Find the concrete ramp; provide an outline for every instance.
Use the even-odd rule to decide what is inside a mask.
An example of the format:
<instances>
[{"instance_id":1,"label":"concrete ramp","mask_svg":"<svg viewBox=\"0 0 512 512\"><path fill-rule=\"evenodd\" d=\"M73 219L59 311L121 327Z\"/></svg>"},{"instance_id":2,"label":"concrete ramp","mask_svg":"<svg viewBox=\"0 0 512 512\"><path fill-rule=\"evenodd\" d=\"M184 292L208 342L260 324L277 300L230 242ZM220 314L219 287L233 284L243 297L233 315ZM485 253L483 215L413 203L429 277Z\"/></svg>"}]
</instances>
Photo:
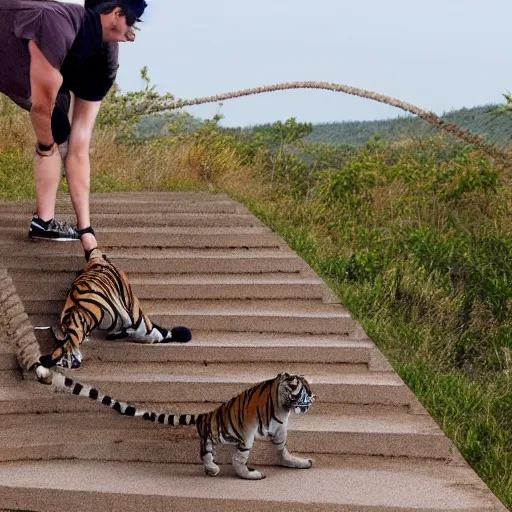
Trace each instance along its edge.
<instances>
[{"instance_id":1,"label":"concrete ramp","mask_svg":"<svg viewBox=\"0 0 512 512\"><path fill-rule=\"evenodd\" d=\"M193 329L193 341L187 345L150 346L124 342L108 342L96 335L84 345L85 364L71 375L117 397L158 411L205 412L256 382L273 377L280 371L298 372L308 377L318 398L310 414L290 417L289 451L316 460L312 470L295 470L273 466L276 457L269 442L256 442L249 461L269 477L261 482L246 482L235 477L230 465L232 447L218 447L221 474L214 479L205 477L199 456L199 443L193 427L174 429L120 416L88 400L56 392L22 375L17 367L13 340L0 333L0 510L55 512L82 511L198 510L219 511L465 512L506 511L471 469L371 341L321 279L281 239L239 204L223 194L194 193L99 193L90 198L94 224L102 250L127 273L145 310L162 326L185 325ZM49 325L57 320L70 284L84 263L79 243L28 242L27 235L33 202L0 202L0 287L12 283L32 326ZM0 290L0 325L12 314L20 321L20 306L13 307L13 293ZM73 218L70 201L58 200L59 218ZM37 339L44 349L52 345L43 333Z\"/></svg>"}]
</instances>

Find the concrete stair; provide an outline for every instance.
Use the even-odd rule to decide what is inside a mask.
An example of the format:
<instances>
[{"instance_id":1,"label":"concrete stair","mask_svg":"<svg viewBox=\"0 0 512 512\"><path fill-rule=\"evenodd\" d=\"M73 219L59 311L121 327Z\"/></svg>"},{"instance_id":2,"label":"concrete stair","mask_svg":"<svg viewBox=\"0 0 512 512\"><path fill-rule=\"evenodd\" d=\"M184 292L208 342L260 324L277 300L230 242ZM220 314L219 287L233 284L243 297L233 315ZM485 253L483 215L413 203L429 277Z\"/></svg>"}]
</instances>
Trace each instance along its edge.
<instances>
[{"instance_id":1,"label":"concrete stair","mask_svg":"<svg viewBox=\"0 0 512 512\"><path fill-rule=\"evenodd\" d=\"M263 369L260 364L256 369L254 364L215 364L209 365L178 363L166 366L156 365L123 364L114 366L111 362L105 365L97 364L89 371L85 368L72 374L85 381L124 401L132 402L149 401L159 402L178 401L193 401L194 397L200 396L203 401L225 401L249 387L255 382L262 381L276 375L284 368L282 363L267 364ZM344 372L336 364L331 371L320 367L316 372L314 366L306 363L287 363L286 370L300 374L306 374L314 383L316 396L323 402L363 403L408 405L411 399L410 392L396 375L389 373L348 373L337 375L336 371Z\"/></svg>"},{"instance_id":2,"label":"concrete stair","mask_svg":"<svg viewBox=\"0 0 512 512\"><path fill-rule=\"evenodd\" d=\"M242 390L283 370L305 374L318 397L309 415L290 417L288 445L291 452L315 459L314 468L304 471L275 467L275 454L269 442L256 442L249 459L269 477L256 483L235 479L229 463L233 449L222 445L217 451L222 473L216 478L206 478L199 463L199 442L193 427L171 428L121 416L92 401L53 391L18 371L13 347L0 337L0 510L81 511L197 510L282 510L372 512L502 511L506 510L468 466L365 333L318 276L273 233L241 206L226 196L201 193L147 193L97 194L92 197L93 224L104 252L127 273L145 310L162 326L187 325L194 331L192 343L151 346L121 341L107 342L97 332L83 346L85 364L71 376L148 410L193 413L209 411ZM84 264L79 244L27 243L26 232L33 206L30 202L0 202L0 265L8 269L33 325L49 325L57 320L69 285ZM60 218L73 214L68 199L58 203ZM47 332L37 333L44 351L52 347Z\"/></svg>"},{"instance_id":3,"label":"concrete stair","mask_svg":"<svg viewBox=\"0 0 512 512\"><path fill-rule=\"evenodd\" d=\"M440 477L438 465L428 462L417 463L399 460L382 461L360 457L344 459L340 465L333 456L317 457L318 469L306 471L295 471L292 478L289 471L275 467L264 468L267 478L252 485L234 478L231 468L223 467L219 477L206 480L196 466L180 464L130 463L69 460L61 461L39 461L7 463L0 466L0 490L3 506L15 510L51 510L55 512L66 512L73 510L96 512L102 510L137 512L144 510L163 512L174 510L191 512L200 508L213 512L223 512L227 510L273 512L319 511L354 512L439 512L489 512L498 510L495 503L478 480L457 467L445 467Z\"/></svg>"},{"instance_id":4,"label":"concrete stair","mask_svg":"<svg viewBox=\"0 0 512 512\"><path fill-rule=\"evenodd\" d=\"M162 226L169 227L184 227L195 226L210 227L262 227L263 225L258 219L251 215L228 212L192 213L184 213L177 211L168 216L164 216L160 213L145 213L143 217L138 213L124 213L120 216L119 213L106 213L96 216L95 221L95 226L99 228L115 226L129 228L135 224L139 227L158 227ZM27 222L27 215L24 213L0 213L0 222L3 226L7 221L12 226L20 228L26 228Z\"/></svg>"},{"instance_id":5,"label":"concrete stair","mask_svg":"<svg viewBox=\"0 0 512 512\"><path fill-rule=\"evenodd\" d=\"M167 301L147 300L143 303L145 312L158 324L163 326L184 325L192 329L219 331L227 330L244 332L248 331L263 332L331 334L342 334L349 337L353 328L353 320L345 309L327 305L320 312L310 303L302 301L217 301L213 304L206 301ZM56 322L62 308L62 301L33 301L27 300L23 302L27 313L32 319L35 326L47 325Z\"/></svg>"},{"instance_id":6,"label":"concrete stair","mask_svg":"<svg viewBox=\"0 0 512 512\"><path fill-rule=\"evenodd\" d=\"M176 463L197 463L198 440L194 428L180 428L169 435L169 427L147 423L101 413L52 413L43 417L35 415L20 418L20 414L3 416L0 431L0 437L7 440L0 448L0 461L33 460L44 458L61 459L72 453L79 459L97 459L99 454L103 452L102 460L117 461L138 461ZM363 408L358 412L347 414L313 414L307 418L291 417L287 444L292 452L308 453L315 444L324 447L314 453L349 455L413 456L424 458L446 460L451 455L451 445L429 417L411 415L404 411L375 414ZM270 442L257 443L251 454L251 464L266 465L275 463L275 452ZM233 452L231 447L221 446L216 450L219 461L227 465ZM203 404L197 412L210 409ZM15 434L9 434L10 429L15 429Z\"/></svg>"},{"instance_id":7,"label":"concrete stair","mask_svg":"<svg viewBox=\"0 0 512 512\"><path fill-rule=\"evenodd\" d=\"M149 276L142 274L130 274L130 280L138 299L169 300L202 300L241 299L245 300L258 299L297 299L302 298L323 299L324 287L322 280L297 276L293 274L263 273L261 274L239 274L235 276L223 274L212 274L207 277L201 277L197 275L187 275L167 276L163 274L153 274ZM41 301L40 290L34 289L34 277L38 276L42 287L47 288L46 299L60 301L69 292L69 287L76 275L75 273L63 273L62 282L57 282L50 272L45 275L30 271L11 272L11 277L15 282L19 293L25 301Z\"/></svg>"},{"instance_id":8,"label":"concrete stair","mask_svg":"<svg viewBox=\"0 0 512 512\"><path fill-rule=\"evenodd\" d=\"M104 252L128 274L145 273L149 275L160 274L246 274L250 273L255 275L263 273L298 274L303 268L302 262L292 253L286 253L277 249L234 249L230 251L198 248L185 250L173 249L162 249L130 248L122 249L103 246ZM83 269L84 261L83 256L73 243L64 244L59 252L52 246L44 248L45 258L41 260L41 249L38 249L38 244L29 244L23 248L23 259L16 255L21 243L26 245L21 236L18 244L9 239L5 244L0 236L0 257L3 265L11 270L28 271L35 270L39 272L76 272ZM151 266L146 264L151 259ZM51 244L42 242L46 246Z\"/></svg>"}]
</instances>

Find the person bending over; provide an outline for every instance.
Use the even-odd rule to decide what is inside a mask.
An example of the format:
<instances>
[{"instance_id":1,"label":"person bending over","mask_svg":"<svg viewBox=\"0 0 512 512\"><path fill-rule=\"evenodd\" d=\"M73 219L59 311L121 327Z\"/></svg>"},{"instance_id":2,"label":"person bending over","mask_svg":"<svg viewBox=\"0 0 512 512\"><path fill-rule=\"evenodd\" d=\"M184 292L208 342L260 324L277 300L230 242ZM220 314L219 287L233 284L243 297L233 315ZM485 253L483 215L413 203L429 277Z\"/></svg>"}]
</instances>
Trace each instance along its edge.
<instances>
[{"instance_id":1,"label":"person bending over","mask_svg":"<svg viewBox=\"0 0 512 512\"><path fill-rule=\"evenodd\" d=\"M90 169L89 152L93 128L102 100L112 85L116 76L118 51L117 43L135 40L134 24L139 21L146 7L145 0L86 0L85 8L80 5L43 0L1 0L0 5L0 60L3 69L0 73L0 91L22 108L29 111L36 140L34 171L36 190L36 210L29 229L30 239L69 240L81 240L86 255L97 245L94 233L90 225L89 195L90 187ZM55 219L56 194L60 183L61 157L58 145L67 142L66 173L71 197L77 220L77 227ZM70 123L68 116L70 106L70 92L76 97Z\"/></svg>"}]
</instances>

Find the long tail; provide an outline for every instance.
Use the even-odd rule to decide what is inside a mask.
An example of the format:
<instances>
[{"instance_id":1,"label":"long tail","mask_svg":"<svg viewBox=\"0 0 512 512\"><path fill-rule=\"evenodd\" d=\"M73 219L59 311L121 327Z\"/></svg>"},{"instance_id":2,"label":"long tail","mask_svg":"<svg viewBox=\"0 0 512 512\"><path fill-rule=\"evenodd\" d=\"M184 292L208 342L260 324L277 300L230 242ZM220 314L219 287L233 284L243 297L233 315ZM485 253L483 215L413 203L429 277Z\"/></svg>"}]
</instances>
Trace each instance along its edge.
<instances>
[{"instance_id":1,"label":"long tail","mask_svg":"<svg viewBox=\"0 0 512 512\"><path fill-rule=\"evenodd\" d=\"M103 394L97 389L74 380L59 373L47 369L39 365L36 369L36 374L41 383L48 384L77 396L82 396L87 397L104 405L124 416L138 417L151 422L175 426L196 425L202 415L176 414L171 413L155 412L139 409L135 406L115 399L107 395Z\"/></svg>"}]
</instances>

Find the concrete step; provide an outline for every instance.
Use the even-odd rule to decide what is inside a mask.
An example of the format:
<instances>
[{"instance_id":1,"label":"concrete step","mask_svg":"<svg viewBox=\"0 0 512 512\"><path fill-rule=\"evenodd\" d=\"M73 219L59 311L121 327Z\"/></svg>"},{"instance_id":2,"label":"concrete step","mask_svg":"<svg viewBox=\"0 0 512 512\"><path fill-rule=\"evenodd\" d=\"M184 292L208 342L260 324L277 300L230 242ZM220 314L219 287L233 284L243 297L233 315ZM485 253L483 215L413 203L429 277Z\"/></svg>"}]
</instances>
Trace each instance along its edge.
<instances>
[{"instance_id":1,"label":"concrete step","mask_svg":"<svg viewBox=\"0 0 512 512\"><path fill-rule=\"evenodd\" d=\"M254 363L214 363L205 365L196 363L168 363L160 366L156 363L106 363L86 361L83 367L70 373L72 377L99 389L103 393L110 394L116 399L131 402L195 402L199 397L202 402L223 402L238 394L254 384L276 376L281 371L288 371L305 375L310 381L319 402L353 404L372 404L408 406L415 397L396 374L389 372L353 372L347 364L347 371L343 371L343 365L334 364L330 365L303 363L287 363L285 368L282 363L263 363L256 366Z\"/></svg>"},{"instance_id":2,"label":"concrete step","mask_svg":"<svg viewBox=\"0 0 512 512\"><path fill-rule=\"evenodd\" d=\"M98 241L102 247L151 247L160 248L164 247L181 248L278 248L283 245L279 238L267 227L243 227L225 228L213 227L209 228L201 227L158 227L120 228L101 228L95 231ZM2 227L0 229L0 239L19 243L27 239L27 231L14 227Z\"/></svg>"},{"instance_id":3,"label":"concrete step","mask_svg":"<svg viewBox=\"0 0 512 512\"><path fill-rule=\"evenodd\" d=\"M339 363L346 364L351 363L367 365L371 362L371 356L375 346L371 340L353 340L333 335L311 336L299 336L283 334L236 333L226 332L194 331L192 341L185 345L176 344L166 345L148 345L122 341L116 342L102 340L99 336L83 344L83 351L86 359L107 362L135 362L198 361L210 363L215 362L226 362Z\"/></svg>"},{"instance_id":4,"label":"concrete step","mask_svg":"<svg viewBox=\"0 0 512 512\"><path fill-rule=\"evenodd\" d=\"M0 463L0 483L1 505L4 509L45 512L94 512L106 510L132 512L143 510L162 512L171 510L190 511L200 509L216 512L236 511L281 512L335 512L505 512L505 508L491 495L483 483L464 466L449 467L442 462L411 461L356 457L317 456L314 467L308 470L298 470L275 467L261 468L268 478L257 482L243 481L235 477L231 467L222 466L220 475L214 478L206 478L200 466L188 464L161 464L85 461L49 461Z\"/></svg>"},{"instance_id":5,"label":"concrete step","mask_svg":"<svg viewBox=\"0 0 512 512\"><path fill-rule=\"evenodd\" d=\"M121 227L125 228L140 227L155 227L159 226L172 227L260 227L264 225L253 215L229 213L180 213L176 212L171 215L164 215L160 213L146 213L142 215L138 213L115 213L95 214L91 216L91 223L95 229ZM0 225L19 228L25 231L30 224L31 214L14 212L6 213L0 213Z\"/></svg>"},{"instance_id":6,"label":"concrete step","mask_svg":"<svg viewBox=\"0 0 512 512\"><path fill-rule=\"evenodd\" d=\"M115 203L124 202L143 201L151 203L160 202L178 201L197 202L213 202L230 201L234 202L226 193L214 193L207 191L140 191L138 192L119 192L97 193L91 193L91 202L104 202ZM59 197L58 202L70 202L69 196L65 195Z\"/></svg>"},{"instance_id":7,"label":"concrete step","mask_svg":"<svg viewBox=\"0 0 512 512\"><path fill-rule=\"evenodd\" d=\"M205 378L213 377L215 383L217 377L221 376L227 380L233 379L238 380L245 374L250 375L255 371L253 362L230 362L222 361L218 362L196 361L178 361L172 360L168 361L128 362L124 360L116 362L105 362L101 360L86 360L80 369L70 371L70 375L80 380L82 375L92 378L102 380L108 375L113 379L123 380L132 376L137 380L146 381L148 376L152 375L166 382L168 375L183 378L190 378L201 383ZM362 377L367 373L367 365L363 363L335 363L287 362L285 369L282 362L270 361L261 361L258 367L259 374L263 376L260 380L272 378L282 371L303 375L310 375L321 376L324 380L355 374ZM252 379L253 383L258 381Z\"/></svg>"},{"instance_id":8,"label":"concrete step","mask_svg":"<svg viewBox=\"0 0 512 512\"><path fill-rule=\"evenodd\" d=\"M138 418L121 417L113 411L102 412L99 404L99 412L37 415L31 414L2 416L0 426L0 461L78 458L82 459L135 461L177 463L198 463L198 437L195 427L174 428L157 424L152 424ZM450 459L453 445L429 416L417 416L400 412L380 415L373 413L367 414L340 416L332 414L299 415L291 414L289 423L287 446L292 453L321 453L351 455L370 455L438 459ZM276 461L274 445L267 442L257 442L251 454L251 463L256 464L272 464ZM218 446L216 450L219 462L229 463L233 452L231 447ZM203 412L211 409L203 405Z\"/></svg>"},{"instance_id":9,"label":"concrete step","mask_svg":"<svg viewBox=\"0 0 512 512\"><path fill-rule=\"evenodd\" d=\"M166 248L166 249L114 248L102 245L102 249L112 261L130 276L133 273L178 274L203 274L216 273L227 274L290 273L296 274L307 268L305 263L293 253L275 248L259 249L239 249L225 250L200 248L184 250ZM9 242L3 243L0 239L0 259L3 265L10 270L34 270L47 272L78 271L83 269L85 262L80 243L55 243L49 242L31 243L27 241L23 243L23 258L18 257L19 245Z\"/></svg>"},{"instance_id":10,"label":"concrete step","mask_svg":"<svg viewBox=\"0 0 512 512\"><path fill-rule=\"evenodd\" d=\"M98 197L92 194L90 204L93 215L104 214L153 214L157 212L163 216L176 213L215 213L248 214L247 209L239 203L227 198L208 199L204 197L199 200L180 198L168 200L164 198L152 200L140 198L131 199L127 198L110 199L105 197ZM35 201L10 202L0 201L0 213L18 213L27 215L29 223L35 208ZM75 220L74 211L71 203L69 199L58 199L56 205L56 216L61 220Z\"/></svg>"},{"instance_id":11,"label":"concrete step","mask_svg":"<svg viewBox=\"0 0 512 512\"><path fill-rule=\"evenodd\" d=\"M267 273L265 274L245 274L229 275L223 274L172 276L165 274L130 274L129 279L137 297L141 299L164 299L175 300L210 299L214 300L225 299L307 299L312 298L321 299L325 296L326 286L320 279L303 277L292 274ZM62 300L66 297L72 283L76 276L76 272L63 273L28 271L15 271L10 273L19 294L22 300Z\"/></svg>"},{"instance_id":12,"label":"concrete step","mask_svg":"<svg viewBox=\"0 0 512 512\"><path fill-rule=\"evenodd\" d=\"M364 334L358 325L344 308L338 305L323 304L320 300L301 301L287 300L226 300L210 301L178 300L174 301L144 300L141 305L154 322L164 327L183 325L193 330L271 332L322 334L341 334L347 337L361 338ZM64 299L60 301L24 301L24 306L34 326L52 325L58 317L64 304Z\"/></svg>"},{"instance_id":13,"label":"concrete step","mask_svg":"<svg viewBox=\"0 0 512 512\"><path fill-rule=\"evenodd\" d=\"M240 205L233 200L225 193L213 193L206 191L141 191L137 192L101 193L92 193L90 199L92 203L101 203L105 202L110 203L139 202L154 203L180 202L193 203L204 203L223 202L228 201ZM70 199L68 195L61 195L58 200L59 203L69 203Z\"/></svg>"},{"instance_id":14,"label":"concrete step","mask_svg":"<svg viewBox=\"0 0 512 512\"><path fill-rule=\"evenodd\" d=\"M99 404L82 397L78 398L67 393L57 392L53 388L39 384L33 375L28 376L29 380L23 380L20 373L2 371L1 374L10 373L10 379L3 378L0 390L0 417L7 415L15 415L36 414L42 416L55 413L98 413ZM327 414L352 415L385 414L389 415L411 413L411 410L407 403L401 404L353 404L324 402L316 400L314 408L307 415ZM222 401L216 400L207 401L194 397L194 401L181 401L173 400L174 396L169 396L167 400L153 401L149 400L137 402L138 406L148 410L160 410L176 411L176 413L199 413L208 410L212 410L221 405Z\"/></svg>"},{"instance_id":15,"label":"concrete step","mask_svg":"<svg viewBox=\"0 0 512 512\"><path fill-rule=\"evenodd\" d=\"M373 370L376 347L370 339L352 339L334 335L298 335L269 333L208 331L193 331L193 340L186 344L158 344L152 345L136 343L124 340L108 341L97 330L81 347L86 360L93 361L129 363L170 362L199 362L204 363L225 362L230 363L237 362L324 363L357 364L369 366ZM51 350L53 341L48 331L37 331L36 336L44 350ZM4 365L5 369L14 368L11 355L4 360L0 358L0 364Z\"/></svg>"},{"instance_id":16,"label":"concrete step","mask_svg":"<svg viewBox=\"0 0 512 512\"><path fill-rule=\"evenodd\" d=\"M3 381L0 387L0 425L4 415L15 414L37 414L42 415L52 413L83 412L86 411L93 412L97 412L98 405L89 400L79 400L74 396L62 393L56 393L49 387L38 383L33 376L33 381L22 380L20 374L17 379L13 379L9 382Z\"/></svg>"}]
</instances>

